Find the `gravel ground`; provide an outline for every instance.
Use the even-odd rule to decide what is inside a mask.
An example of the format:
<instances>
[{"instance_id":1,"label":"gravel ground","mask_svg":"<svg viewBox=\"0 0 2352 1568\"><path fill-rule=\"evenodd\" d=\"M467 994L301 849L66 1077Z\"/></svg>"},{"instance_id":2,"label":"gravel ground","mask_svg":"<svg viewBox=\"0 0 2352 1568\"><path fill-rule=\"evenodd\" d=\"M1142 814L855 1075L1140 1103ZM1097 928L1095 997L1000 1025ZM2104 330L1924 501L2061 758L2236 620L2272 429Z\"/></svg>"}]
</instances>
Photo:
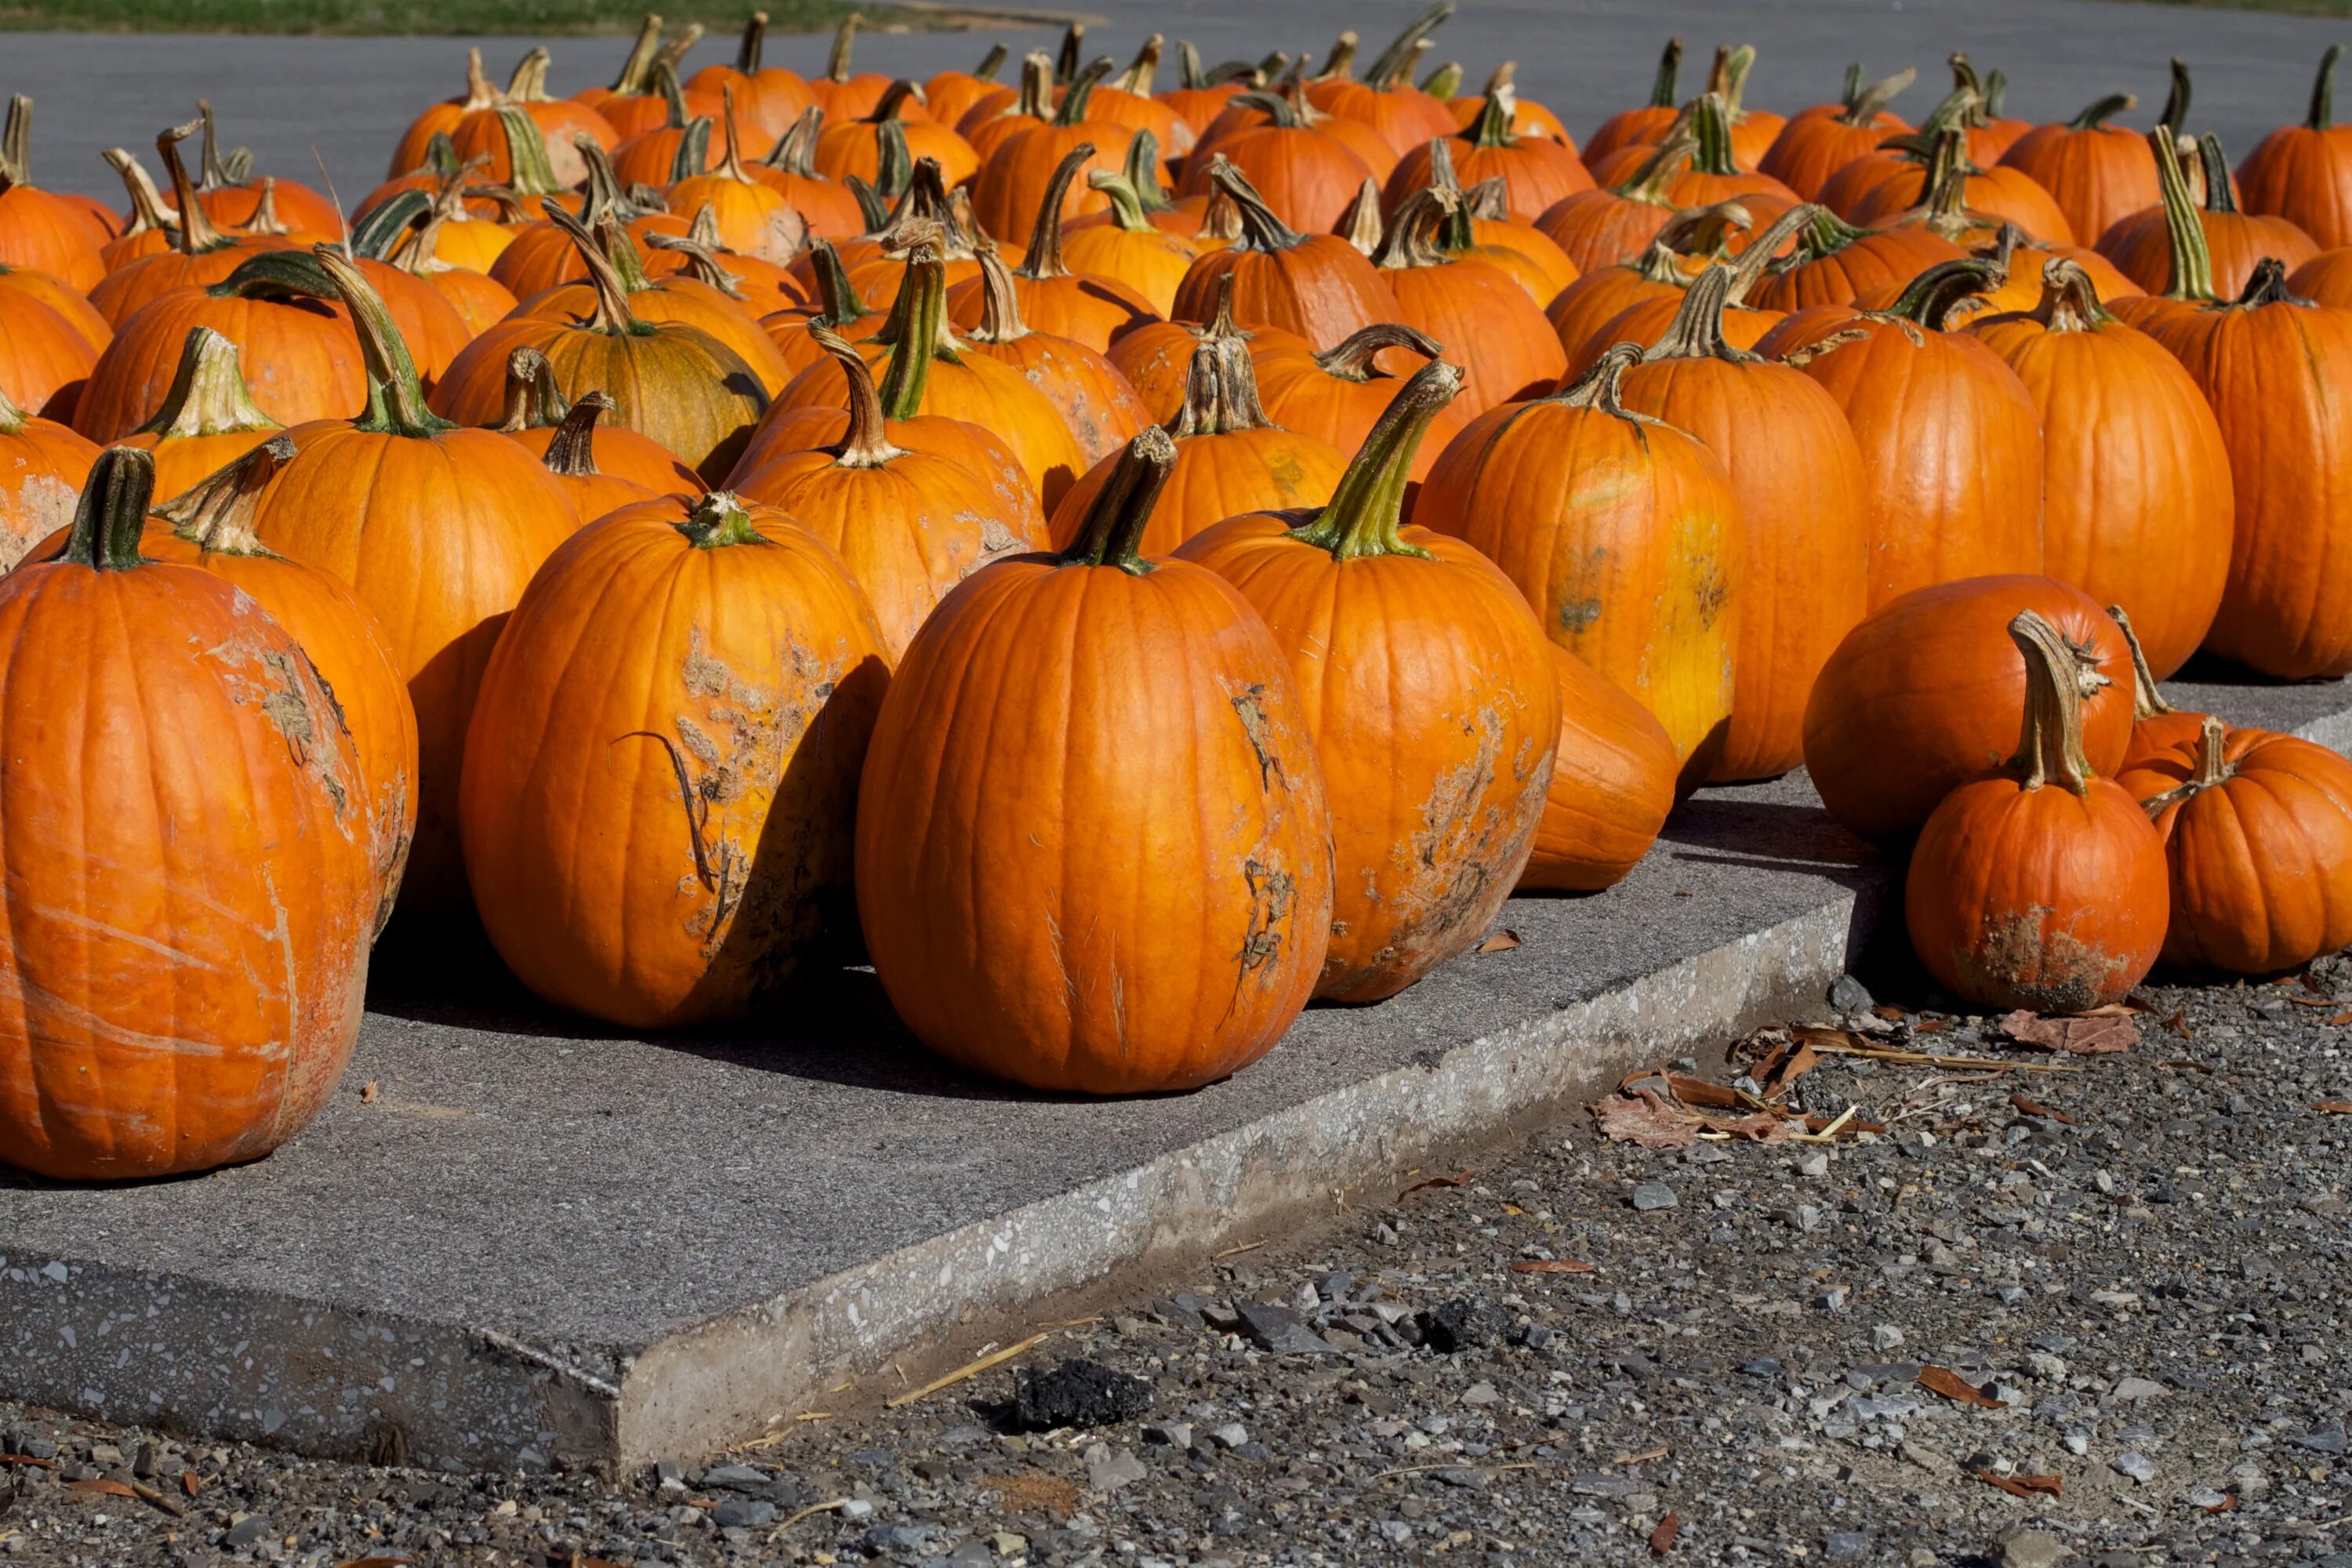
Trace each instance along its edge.
<instances>
[{"instance_id":1,"label":"gravel ground","mask_svg":"<svg viewBox=\"0 0 2352 1568\"><path fill-rule=\"evenodd\" d=\"M1916 1012L1848 1017L1877 1045L2003 1060L2000 1075L1830 1055L1790 1090L1805 1111L1880 1123L1885 1132L1657 1150L1602 1141L1590 1116L1303 1236L1217 1260L1167 1293L1049 1333L1016 1359L894 1411L867 1405L782 1425L770 1440L681 1473L458 1476L312 1462L0 1405L0 1557L12 1563L626 1563L1268 1564L1811 1562L1928 1564L2352 1563L2352 1365L2344 1345L2348 1119L2313 1107L2352 1098L2352 964L2329 960L2316 975L2254 987L2148 987L2129 1054L2072 1058L2016 1047L1989 1021Z\"/></svg>"}]
</instances>

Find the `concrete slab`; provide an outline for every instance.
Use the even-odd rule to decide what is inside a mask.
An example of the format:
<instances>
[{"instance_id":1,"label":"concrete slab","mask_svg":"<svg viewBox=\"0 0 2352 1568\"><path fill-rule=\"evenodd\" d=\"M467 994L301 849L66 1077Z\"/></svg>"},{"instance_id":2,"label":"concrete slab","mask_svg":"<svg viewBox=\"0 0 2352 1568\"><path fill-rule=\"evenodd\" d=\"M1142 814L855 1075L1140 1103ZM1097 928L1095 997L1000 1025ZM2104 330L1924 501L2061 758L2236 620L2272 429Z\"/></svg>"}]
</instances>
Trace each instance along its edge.
<instances>
[{"instance_id":1,"label":"concrete slab","mask_svg":"<svg viewBox=\"0 0 2352 1568\"><path fill-rule=\"evenodd\" d=\"M922 1364L1030 1311L1195 1262L1204 1253L1317 1215L1443 1155L1536 1123L1638 1067L1725 1042L1756 1021L1811 1008L1889 909L1885 867L1826 819L1801 777L1701 794L1629 880L1601 896L1516 899L1503 917L1523 945L1461 959L1382 1005L1312 1010L1265 1062L1196 1094L1107 1103L1016 1093L937 1065L898 1029L870 975L848 971L777 1037L635 1040L542 1007L499 973L394 963L382 967L352 1074L314 1127L268 1162L180 1182L129 1187L61 1186L0 1173L0 1394L330 1455L402 1450L450 1468L694 1455L751 1434L850 1378ZM2269 688L2181 683L2179 700L2347 745L2352 728L2339 685Z\"/></svg>"}]
</instances>

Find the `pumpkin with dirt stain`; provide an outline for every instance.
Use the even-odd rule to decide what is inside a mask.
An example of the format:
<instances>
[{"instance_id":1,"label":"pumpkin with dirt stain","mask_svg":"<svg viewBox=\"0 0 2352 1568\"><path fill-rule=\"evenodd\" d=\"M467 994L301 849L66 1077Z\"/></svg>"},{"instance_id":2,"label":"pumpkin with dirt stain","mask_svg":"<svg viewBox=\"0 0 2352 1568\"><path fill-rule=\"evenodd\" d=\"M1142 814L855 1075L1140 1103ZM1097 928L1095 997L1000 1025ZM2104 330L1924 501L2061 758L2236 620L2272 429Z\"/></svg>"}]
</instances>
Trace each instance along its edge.
<instances>
[{"instance_id":1,"label":"pumpkin with dirt stain","mask_svg":"<svg viewBox=\"0 0 2352 1568\"><path fill-rule=\"evenodd\" d=\"M2062 633L2032 610L2018 613L2007 630L2023 657L2027 688L2021 739L1998 774L1954 789L1927 819L1912 854L1905 883L1906 924L1920 960L1945 988L1984 1009L2074 1013L2119 1003L2147 975L2164 943L2168 905L2165 847L2132 794L2095 772L2084 752L2075 654Z\"/></svg>"},{"instance_id":2,"label":"pumpkin with dirt stain","mask_svg":"<svg viewBox=\"0 0 2352 1568\"><path fill-rule=\"evenodd\" d=\"M62 424L22 412L0 389L0 574L9 569L35 544L72 521L86 480L100 449Z\"/></svg>"},{"instance_id":3,"label":"pumpkin with dirt stain","mask_svg":"<svg viewBox=\"0 0 2352 1568\"><path fill-rule=\"evenodd\" d=\"M1186 542L1176 557L1208 566L1234 585L1264 618L1288 658L1322 770L1331 817L1336 868L1332 931L1316 995L1341 1002L1371 1002L1397 994L1484 936L1523 869L1543 812L1559 732L1557 684L1545 666L1549 647L1522 593L1465 542L1402 526L1402 510L1416 446L1461 386L1463 372L1440 359L1404 382L1324 509L1236 516Z\"/></svg>"},{"instance_id":4,"label":"pumpkin with dirt stain","mask_svg":"<svg viewBox=\"0 0 2352 1568\"><path fill-rule=\"evenodd\" d=\"M870 606L836 553L780 512L726 495L667 497L627 506L571 536L530 582L497 646L473 710L458 804L466 860L486 932L514 973L548 1001L631 1028L659 1029L746 1016L775 1000L853 931L852 832L858 773L888 676Z\"/></svg>"},{"instance_id":5,"label":"pumpkin with dirt stain","mask_svg":"<svg viewBox=\"0 0 2352 1568\"><path fill-rule=\"evenodd\" d=\"M257 1159L291 1137L325 1102L348 1060L361 1021L378 879L353 749L331 696L295 637L235 584L185 565L142 559L139 541L152 491L152 458L121 448L100 456L59 559L19 567L0 583L0 721L13 741L0 765L0 869L10 890L7 938L0 946L0 1161L58 1180L151 1178Z\"/></svg>"},{"instance_id":6,"label":"pumpkin with dirt stain","mask_svg":"<svg viewBox=\"0 0 2352 1568\"><path fill-rule=\"evenodd\" d=\"M1240 594L1214 573L1186 561L1146 559L1138 549L1158 488L1176 461L1172 442L1155 426L1139 434L1070 552L1001 560L960 584L917 636L894 677L867 754L858 808L857 890L867 948L889 999L918 1038L963 1066L1041 1089L1106 1094L1189 1089L1234 1073L1270 1050L1306 1005L1320 973L1333 910L1330 823L1307 718L1280 647Z\"/></svg>"},{"instance_id":7,"label":"pumpkin with dirt stain","mask_svg":"<svg viewBox=\"0 0 2352 1568\"><path fill-rule=\"evenodd\" d=\"M1496 409L1471 422L1423 482L1415 523L1472 543L1496 562L1533 604L1546 635L1645 703L1674 740L1686 790L1704 781L1726 741L1735 692L1734 651L1742 574L1742 527L1736 493L1721 459L1696 437L1622 406L1619 382L1641 351L1617 344L1577 384L1550 397Z\"/></svg>"}]
</instances>

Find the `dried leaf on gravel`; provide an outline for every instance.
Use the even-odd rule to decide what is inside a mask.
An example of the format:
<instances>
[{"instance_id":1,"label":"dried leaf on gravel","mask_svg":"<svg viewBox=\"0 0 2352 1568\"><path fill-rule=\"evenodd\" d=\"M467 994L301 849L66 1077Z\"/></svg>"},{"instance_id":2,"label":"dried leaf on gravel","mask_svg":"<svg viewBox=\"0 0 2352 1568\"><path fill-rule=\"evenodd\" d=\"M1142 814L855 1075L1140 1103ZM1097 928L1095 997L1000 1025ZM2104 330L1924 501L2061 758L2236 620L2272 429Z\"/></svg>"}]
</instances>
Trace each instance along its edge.
<instances>
[{"instance_id":1,"label":"dried leaf on gravel","mask_svg":"<svg viewBox=\"0 0 2352 1568\"><path fill-rule=\"evenodd\" d=\"M1922 1367L1916 1378L1917 1384L1954 1403L1986 1408L2004 1408L2003 1403L1987 1395L1957 1373L1948 1368L1930 1364Z\"/></svg>"},{"instance_id":2,"label":"dried leaf on gravel","mask_svg":"<svg viewBox=\"0 0 2352 1568\"><path fill-rule=\"evenodd\" d=\"M137 1500L139 1494L124 1482L103 1477L67 1481L64 1485L66 1489L81 1492L112 1496Z\"/></svg>"},{"instance_id":3,"label":"dried leaf on gravel","mask_svg":"<svg viewBox=\"0 0 2352 1568\"><path fill-rule=\"evenodd\" d=\"M1479 953L1484 953L1518 949L1522 944L1522 940L1516 931L1507 928L1497 930L1479 943L1474 951Z\"/></svg>"},{"instance_id":4,"label":"dried leaf on gravel","mask_svg":"<svg viewBox=\"0 0 2352 1568\"><path fill-rule=\"evenodd\" d=\"M1651 1148L1685 1148L1695 1143L1699 1130L1696 1121L1687 1119L1656 1092L1645 1089L1603 1100L1590 1108L1601 1133L1610 1140Z\"/></svg>"},{"instance_id":5,"label":"dried leaf on gravel","mask_svg":"<svg viewBox=\"0 0 2352 1568\"><path fill-rule=\"evenodd\" d=\"M1457 1175L1431 1177L1412 1184L1402 1189L1399 1195L1431 1188L1457 1188L1467 1184L1475 1173L1466 1168Z\"/></svg>"},{"instance_id":6,"label":"dried leaf on gravel","mask_svg":"<svg viewBox=\"0 0 2352 1568\"><path fill-rule=\"evenodd\" d=\"M2043 1017L2021 1009L2000 1018L1999 1026L2011 1039L2028 1046L2081 1055L2113 1054L2129 1051L2138 1039L2136 1019L2127 1012L2062 1017Z\"/></svg>"},{"instance_id":7,"label":"dried leaf on gravel","mask_svg":"<svg viewBox=\"0 0 2352 1568\"><path fill-rule=\"evenodd\" d=\"M1648 1537L1648 1545L1654 1554L1664 1555L1675 1543L1680 1529L1679 1516L1669 1511Z\"/></svg>"},{"instance_id":8,"label":"dried leaf on gravel","mask_svg":"<svg viewBox=\"0 0 2352 1568\"><path fill-rule=\"evenodd\" d=\"M1786 1093L1792 1083L1818 1065L1822 1058L1809 1043L1796 1041L1777 1052L1757 1069L1755 1075L1758 1084L1768 1097L1776 1099Z\"/></svg>"},{"instance_id":9,"label":"dried leaf on gravel","mask_svg":"<svg viewBox=\"0 0 2352 1568\"><path fill-rule=\"evenodd\" d=\"M1664 1077L1674 1098L1684 1105L1725 1109L1742 1109L1751 1103L1736 1089L1689 1075L1669 1072Z\"/></svg>"},{"instance_id":10,"label":"dried leaf on gravel","mask_svg":"<svg viewBox=\"0 0 2352 1568\"><path fill-rule=\"evenodd\" d=\"M2352 1023L2352 1010L2335 1014L2324 1021L2330 1026L2342 1026L2347 1023Z\"/></svg>"},{"instance_id":11,"label":"dried leaf on gravel","mask_svg":"<svg viewBox=\"0 0 2352 1568\"><path fill-rule=\"evenodd\" d=\"M2204 1505L2202 1510L2208 1514L2216 1514L2234 1510L2238 1506L2238 1496L2233 1493L2224 1493L2219 1502Z\"/></svg>"},{"instance_id":12,"label":"dried leaf on gravel","mask_svg":"<svg viewBox=\"0 0 2352 1568\"><path fill-rule=\"evenodd\" d=\"M55 1469L55 1461L37 1458L26 1455L12 1453L0 1453L0 1465L32 1468L45 1469Z\"/></svg>"},{"instance_id":13,"label":"dried leaf on gravel","mask_svg":"<svg viewBox=\"0 0 2352 1568\"><path fill-rule=\"evenodd\" d=\"M1517 1262L1510 1265L1511 1271L1516 1273L1577 1274L1595 1272L1598 1266L1589 1261L1571 1259L1540 1259Z\"/></svg>"},{"instance_id":14,"label":"dried leaf on gravel","mask_svg":"<svg viewBox=\"0 0 2352 1568\"><path fill-rule=\"evenodd\" d=\"M2063 1497L2063 1478L2059 1475L2018 1474L2005 1477L1988 1470L1970 1471L1976 1479L2016 1497L2029 1499L2036 1496Z\"/></svg>"},{"instance_id":15,"label":"dried leaf on gravel","mask_svg":"<svg viewBox=\"0 0 2352 1568\"><path fill-rule=\"evenodd\" d=\"M1775 1143L1787 1141L1792 1134L1793 1123L1782 1117L1764 1112L1759 1112L1745 1117L1727 1119L1705 1119L1698 1124L1700 1131L1723 1134L1759 1143Z\"/></svg>"},{"instance_id":16,"label":"dried leaf on gravel","mask_svg":"<svg viewBox=\"0 0 2352 1568\"><path fill-rule=\"evenodd\" d=\"M2330 1100L2312 1102L2312 1109L2325 1114L2352 1115L2352 1101Z\"/></svg>"},{"instance_id":17,"label":"dried leaf on gravel","mask_svg":"<svg viewBox=\"0 0 2352 1568\"><path fill-rule=\"evenodd\" d=\"M184 1470L181 1474L181 1482L184 1492L188 1498L194 1498L199 1492L201 1483L194 1470Z\"/></svg>"},{"instance_id":18,"label":"dried leaf on gravel","mask_svg":"<svg viewBox=\"0 0 2352 1568\"><path fill-rule=\"evenodd\" d=\"M2076 1120L2063 1112L2044 1105L2022 1094L2011 1094L2010 1103L2022 1113L2043 1118L2069 1126L2077 1125Z\"/></svg>"}]
</instances>

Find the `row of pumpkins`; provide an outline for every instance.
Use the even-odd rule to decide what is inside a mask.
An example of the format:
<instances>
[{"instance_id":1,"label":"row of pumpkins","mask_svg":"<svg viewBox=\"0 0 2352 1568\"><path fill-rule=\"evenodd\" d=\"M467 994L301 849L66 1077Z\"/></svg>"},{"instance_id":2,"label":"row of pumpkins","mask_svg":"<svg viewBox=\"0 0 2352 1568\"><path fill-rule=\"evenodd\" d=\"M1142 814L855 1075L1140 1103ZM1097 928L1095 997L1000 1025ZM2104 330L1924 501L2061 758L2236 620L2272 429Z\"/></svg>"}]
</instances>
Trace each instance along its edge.
<instances>
[{"instance_id":1,"label":"row of pumpkins","mask_svg":"<svg viewBox=\"0 0 2352 1568\"><path fill-rule=\"evenodd\" d=\"M763 66L756 18L736 62L681 77L684 45L650 21L612 89L551 98L542 55L421 115L354 214L216 145L209 110L157 138L169 194L119 148L127 214L32 184L23 98L0 140L0 853L6 879L0 1160L58 1177L153 1176L260 1156L317 1110L350 1054L376 933L482 928L512 971L551 1002L636 1030L765 1018L795 985L863 951L911 1031L956 1062L1036 1087L1114 1094L1205 1084L1271 1049L1309 1000L1377 1001L1479 940L1513 889L1601 889L1626 876L1690 789L1806 767L1841 822L1912 857L1907 912L1927 967L1972 1002L2069 1010L2120 997L2159 955L2259 973L2352 941L2352 766L2306 742L2167 712L2154 683L2203 647L2279 678L2352 669L2352 601L2328 589L2352 531L2352 133L2329 125L2330 50L2306 124L2274 132L2233 177L2210 139L2186 139L2187 74L2151 136L2109 125L2123 99L2042 128L2002 119L2000 84L1955 57L1953 91L1915 129L1888 107L1910 73L1783 119L1742 103L1752 51L1728 48L1686 103L1670 47L1651 98L1576 145L1501 69L1479 94L1413 79L1441 5L1373 61L1183 63L1181 86L1155 93L1156 38L1122 75L1082 48L911 85L850 70L850 28L820 78Z\"/></svg>"}]
</instances>

